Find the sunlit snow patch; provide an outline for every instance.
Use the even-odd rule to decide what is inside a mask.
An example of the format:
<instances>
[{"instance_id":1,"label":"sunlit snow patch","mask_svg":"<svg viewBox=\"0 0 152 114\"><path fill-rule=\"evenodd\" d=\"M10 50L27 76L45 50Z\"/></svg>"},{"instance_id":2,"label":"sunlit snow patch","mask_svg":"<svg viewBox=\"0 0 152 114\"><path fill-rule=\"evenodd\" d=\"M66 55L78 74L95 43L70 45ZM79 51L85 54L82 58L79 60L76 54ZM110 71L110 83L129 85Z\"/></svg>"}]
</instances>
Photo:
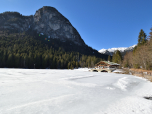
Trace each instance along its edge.
<instances>
[{"instance_id":1,"label":"sunlit snow patch","mask_svg":"<svg viewBox=\"0 0 152 114\"><path fill-rule=\"evenodd\" d=\"M106 87L106 89L111 90L115 90L115 88L111 87Z\"/></svg>"},{"instance_id":2,"label":"sunlit snow patch","mask_svg":"<svg viewBox=\"0 0 152 114\"><path fill-rule=\"evenodd\" d=\"M121 78L117 81L118 82L114 84L114 85L124 91L126 91L127 86L128 84L127 77L122 77L124 78Z\"/></svg>"}]
</instances>

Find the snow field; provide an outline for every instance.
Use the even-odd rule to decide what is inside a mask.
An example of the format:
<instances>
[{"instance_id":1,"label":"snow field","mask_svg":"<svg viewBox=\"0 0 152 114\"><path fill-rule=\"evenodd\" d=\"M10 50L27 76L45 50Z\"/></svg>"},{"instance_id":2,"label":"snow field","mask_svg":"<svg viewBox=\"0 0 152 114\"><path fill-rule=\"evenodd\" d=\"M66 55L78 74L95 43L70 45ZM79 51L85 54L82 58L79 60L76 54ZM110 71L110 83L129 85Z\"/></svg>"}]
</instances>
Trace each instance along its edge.
<instances>
[{"instance_id":1,"label":"snow field","mask_svg":"<svg viewBox=\"0 0 152 114\"><path fill-rule=\"evenodd\" d=\"M83 69L69 70L61 70L39 69L0 69L0 114L152 114L152 100L147 100L142 97L148 96L152 96L152 83L144 79L130 75L119 74L109 73L89 72L87 68Z\"/></svg>"}]
</instances>

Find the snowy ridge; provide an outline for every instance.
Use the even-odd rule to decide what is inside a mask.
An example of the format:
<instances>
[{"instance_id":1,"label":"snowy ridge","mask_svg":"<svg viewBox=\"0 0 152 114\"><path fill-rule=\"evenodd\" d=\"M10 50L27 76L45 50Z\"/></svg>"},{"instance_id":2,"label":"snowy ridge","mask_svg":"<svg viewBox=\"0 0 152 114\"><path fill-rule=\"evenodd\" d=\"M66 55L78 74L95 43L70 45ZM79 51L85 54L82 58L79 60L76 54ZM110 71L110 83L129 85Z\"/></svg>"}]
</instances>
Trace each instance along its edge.
<instances>
[{"instance_id":1,"label":"snowy ridge","mask_svg":"<svg viewBox=\"0 0 152 114\"><path fill-rule=\"evenodd\" d=\"M119 52L124 52L133 50L136 45L132 45L134 46L126 47L122 47L114 48L104 49L104 48L98 51L99 52L103 54L113 55L113 53L117 50L121 51Z\"/></svg>"}]
</instances>

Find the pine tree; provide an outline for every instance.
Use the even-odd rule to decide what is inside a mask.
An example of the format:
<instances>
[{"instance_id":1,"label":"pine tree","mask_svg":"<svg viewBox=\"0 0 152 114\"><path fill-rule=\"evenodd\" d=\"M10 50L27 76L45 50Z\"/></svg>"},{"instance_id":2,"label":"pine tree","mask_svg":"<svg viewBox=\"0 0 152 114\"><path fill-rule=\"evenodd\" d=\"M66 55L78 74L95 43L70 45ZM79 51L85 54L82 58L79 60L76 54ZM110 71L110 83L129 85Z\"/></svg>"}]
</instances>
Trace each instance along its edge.
<instances>
[{"instance_id":1,"label":"pine tree","mask_svg":"<svg viewBox=\"0 0 152 114\"><path fill-rule=\"evenodd\" d=\"M138 45L142 45L146 43L147 40L146 36L148 36L144 33L143 29L141 29L138 37Z\"/></svg>"},{"instance_id":2,"label":"pine tree","mask_svg":"<svg viewBox=\"0 0 152 114\"><path fill-rule=\"evenodd\" d=\"M24 68L28 66L28 58L27 54L25 54L24 59Z\"/></svg>"},{"instance_id":3,"label":"pine tree","mask_svg":"<svg viewBox=\"0 0 152 114\"><path fill-rule=\"evenodd\" d=\"M112 62L111 61L111 56L109 54L108 59L108 61Z\"/></svg>"},{"instance_id":4,"label":"pine tree","mask_svg":"<svg viewBox=\"0 0 152 114\"><path fill-rule=\"evenodd\" d=\"M9 68L13 67L13 61L14 63L13 56L12 54L11 54L8 55L7 65Z\"/></svg>"},{"instance_id":5,"label":"pine tree","mask_svg":"<svg viewBox=\"0 0 152 114\"><path fill-rule=\"evenodd\" d=\"M76 60L76 68L80 67L79 66L78 62Z\"/></svg>"},{"instance_id":6,"label":"pine tree","mask_svg":"<svg viewBox=\"0 0 152 114\"><path fill-rule=\"evenodd\" d=\"M70 68L70 63L69 61L67 68L68 67L69 70Z\"/></svg>"},{"instance_id":7,"label":"pine tree","mask_svg":"<svg viewBox=\"0 0 152 114\"><path fill-rule=\"evenodd\" d=\"M116 63L121 63L122 60L122 56L120 51L118 49L113 55L112 61Z\"/></svg>"},{"instance_id":8,"label":"pine tree","mask_svg":"<svg viewBox=\"0 0 152 114\"><path fill-rule=\"evenodd\" d=\"M15 56L15 61L14 59L15 63L15 67L19 68L20 66L20 56L18 52Z\"/></svg>"}]
</instances>

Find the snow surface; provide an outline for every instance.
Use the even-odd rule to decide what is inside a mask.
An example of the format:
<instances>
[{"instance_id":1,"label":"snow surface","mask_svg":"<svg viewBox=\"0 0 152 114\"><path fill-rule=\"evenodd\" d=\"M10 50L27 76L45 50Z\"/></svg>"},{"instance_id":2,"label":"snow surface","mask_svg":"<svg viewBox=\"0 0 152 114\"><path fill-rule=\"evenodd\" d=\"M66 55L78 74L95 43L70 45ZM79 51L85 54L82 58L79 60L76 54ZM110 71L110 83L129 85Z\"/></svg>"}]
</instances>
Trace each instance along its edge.
<instances>
[{"instance_id":1,"label":"snow surface","mask_svg":"<svg viewBox=\"0 0 152 114\"><path fill-rule=\"evenodd\" d=\"M113 73L109 73L89 72L87 68L86 69L66 70L34 69L0 69L0 114L152 114L152 100L148 100L142 97L148 96L152 96L152 83L144 79L130 75L118 74Z\"/></svg>"},{"instance_id":2,"label":"snow surface","mask_svg":"<svg viewBox=\"0 0 152 114\"><path fill-rule=\"evenodd\" d=\"M129 50L133 49L136 45L135 45L128 47L124 47L114 48L104 49L104 48L100 50L99 51L99 52L104 54L106 51L112 52L116 52L114 51L119 50L120 52L124 52L125 50Z\"/></svg>"},{"instance_id":3,"label":"snow surface","mask_svg":"<svg viewBox=\"0 0 152 114\"><path fill-rule=\"evenodd\" d=\"M123 73L125 72L121 69L117 69L112 72L114 73Z\"/></svg>"}]
</instances>

